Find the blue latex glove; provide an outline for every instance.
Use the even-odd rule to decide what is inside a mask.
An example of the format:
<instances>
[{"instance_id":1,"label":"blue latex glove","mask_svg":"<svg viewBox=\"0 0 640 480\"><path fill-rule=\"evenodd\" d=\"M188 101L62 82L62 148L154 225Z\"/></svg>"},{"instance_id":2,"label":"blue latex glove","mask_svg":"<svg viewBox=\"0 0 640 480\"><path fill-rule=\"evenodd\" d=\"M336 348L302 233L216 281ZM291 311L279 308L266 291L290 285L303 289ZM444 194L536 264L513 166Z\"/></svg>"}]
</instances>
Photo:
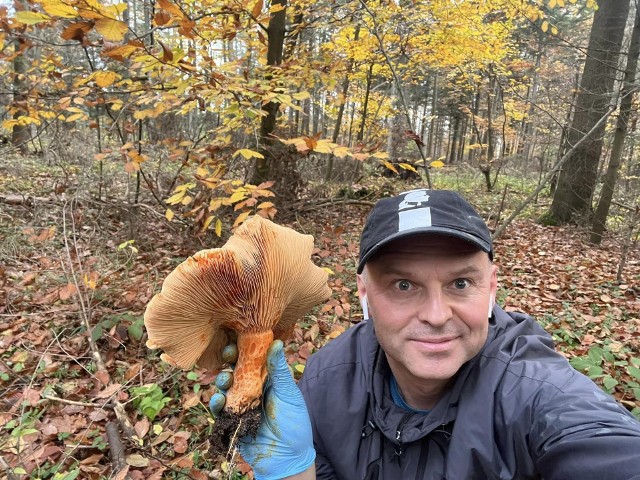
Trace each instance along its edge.
<instances>
[{"instance_id":1,"label":"blue latex glove","mask_svg":"<svg viewBox=\"0 0 640 480\"><path fill-rule=\"evenodd\" d=\"M315 459L311 424L304 399L289 370L284 355L282 342L276 339L267 352L267 366L268 376L262 401L262 419L256 437L247 436L239 440L238 446L240 453L246 462L253 467L256 480L271 480L280 479L303 472L311 466ZM210 407L214 415L220 412L224 404L224 393L227 382L225 376L219 381L216 377L216 386L223 392L212 395Z\"/></svg>"}]
</instances>

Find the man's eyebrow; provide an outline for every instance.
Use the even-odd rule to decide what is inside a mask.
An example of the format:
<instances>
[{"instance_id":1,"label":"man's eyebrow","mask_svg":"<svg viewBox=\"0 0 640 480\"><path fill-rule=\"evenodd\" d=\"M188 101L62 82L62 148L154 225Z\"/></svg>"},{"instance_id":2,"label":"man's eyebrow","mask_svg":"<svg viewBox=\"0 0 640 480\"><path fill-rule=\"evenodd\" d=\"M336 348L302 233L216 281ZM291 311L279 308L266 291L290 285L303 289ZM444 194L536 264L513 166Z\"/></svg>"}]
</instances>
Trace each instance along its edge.
<instances>
[{"instance_id":1,"label":"man's eyebrow","mask_svg":"<svg viewBox=\"0 0 640 480\"><path fill-rule=\"evenodd\" d=\"M466 265L459 268L452 267L451 269L447 269L447 274L451 276L462 277L472 275L478 275L483 273L483 269L476 265ZM412 268L404 269L394 264L386 265L383 270L383 274L388 275L396 275L400 276L404 275L408 275L412 273Z\"/></svg>"},{"instance_id":2,"label":"man's eyebrow","mask_svg":"<svg viewBox=\"0 0 640 480\"><path fill-rule=\"evenodd\" d=\"M480 274L482 273L482 269L475 265L468 265L457 269L452 269L449 273L456 276L475 275Z\"/></svg>"}]
</instances>

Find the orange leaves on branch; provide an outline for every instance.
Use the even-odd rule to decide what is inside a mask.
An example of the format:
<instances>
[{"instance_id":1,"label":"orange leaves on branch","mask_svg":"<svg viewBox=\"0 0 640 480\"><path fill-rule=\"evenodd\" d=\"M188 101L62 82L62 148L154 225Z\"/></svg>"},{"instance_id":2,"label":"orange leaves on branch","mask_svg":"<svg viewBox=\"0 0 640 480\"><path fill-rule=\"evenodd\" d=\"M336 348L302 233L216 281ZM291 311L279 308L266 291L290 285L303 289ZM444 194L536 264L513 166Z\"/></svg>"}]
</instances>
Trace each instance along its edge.
<instances>
[{"instance_id":1,"label":"orange leaves on branch","mask_svg":"<svg viewBox=\"0 0 640 480\"><path fill-rule=\"evenodd\" d=\"M61 0L47 0L40 2L44 11L48 14L55 17L66 18L73 18L78 17L78 13L74 7L68 3Z\"/></svg>"},{"instance_id":2,"label":"orange leaves on branch","mask_svg":"<svg viewBox=\"0 0 640 480\"><path fill-rule=\"evenodd\" d=\"M320 138L320 133L312 137L299 137L290 139L276 138L284 144L289 145L293 145L300 154L307 155L312 152L334 155L339 158L345 158L348 156L359 161L363 161L369 158L377 158L381 159L389 157L385 152L364 151L361 149L352 149L348 147L334 143L329 140Z\"/></svg>"},{"instance_id":3,"label":"orange leaves on branch","mask_svg":"<svg viewBox=\"0 0 640 480\"><path fill-rule=\"evenodd\" d=\"M175 4L167 0L157 0L157 6L173 16L181 18L185 16L184 15L180 8Z\"/></svg>"},{"instance_id":4,"label":"orange leaves on branch","mask_svg":"<svg viewBox=\"0 0 640 480\"><path fill-rule=\"evenodd\" d=\"M414 132L410 130L406 130L404 133L404 136L412 140L420 147L424 147L425 145L422 140L421 137Z\"/></svg>"},{"instance_id":5,"label":"orange leaves on branch","mask_svg":"<svg viewBox=\"0 0 640 480\"><path fill-rule=\"evenodd\" d=\"M111 86L114 82L120 78L120 75L115 72L111 71L100 71L95 73L93 76L95 82L98 87L105 88Z\"/></svg>"},{"instance_id":6,"label":"orange leaves on branch","mask_svg":"<svg viewBox=\"0 0 640 480\"><path fill-rule=\"evenodd\" d=\"M127 25L123 22L112 18L101 18L96 21L95 26L96 31L106 40L115 42L122 41L128 29Z\"/></svg>"},{"instance_id":7,"label":"orange leaves on branch","mask_svg":"<svg viewBox=\"0 0 640 480\"><path fill-rule=\"evenodd\" d=\"M162 61L165 62L172 62L174 58L173 52L171 50L166 44L159 40L158 39L157 43L161 46L163 54L162 57Z\"/></svg>"},{"instance_id":8,"label":"orange leaves on branch","mask_svg":"<svg viewBox=\"0 0 640 480\"><path fill-rule=\"evenodd\" d=\"M112 59L122 61L130 56L135 53L143 50L144 46L141 42L136 40L126 43L128 44L115 46L111 43L105 42L104 47L102 53Z\"/></svg>"},{"instance_id":9,"label":"orange leaves on branch","mask_svg":"<svg viewBox=\"0 0 640 480\"><path fill-rule=\"evenodd\" d=\"M260 15L262 13L263 5L263 0L257 0L253 8L251 13L252 17L257 19Z\"/></svg>"},{"instance_id":10,"label":"orange leaves on branch","mask_svg":"<svg viewBox=\"0 0 640 480\"><path fill-rule=\"evenodd\" d=\"M68 40L76 40L80 42L84 40L86 34L93 28L93 23L86 21L79 22L75 22L70 24L64 28L61 34L61 38Z\"/></svg>"},{"instance_id":11,"label":"orange leaves on branch","mask_svg":"<svg viewBox=\"0 0 640 480\"><path fill-rule=\"evenodd\" d=\"M28 11L17 11L14 18L17 22L22 23L28 25L32 25L49 21L52 18L43 13Z\"/></svg>"},{"instance_id":12,"label":"orange leaves on branch","mask_svg":"<svg viewBox=\"0 0 640 480\"><path fill-rule=\"evenodd\" d=\"M171 17L168 13L164 12L157 12L154 17L153 21L156 26L162 26L166 25L170 22L171 18Z\"/></svg>"}]
</instances>

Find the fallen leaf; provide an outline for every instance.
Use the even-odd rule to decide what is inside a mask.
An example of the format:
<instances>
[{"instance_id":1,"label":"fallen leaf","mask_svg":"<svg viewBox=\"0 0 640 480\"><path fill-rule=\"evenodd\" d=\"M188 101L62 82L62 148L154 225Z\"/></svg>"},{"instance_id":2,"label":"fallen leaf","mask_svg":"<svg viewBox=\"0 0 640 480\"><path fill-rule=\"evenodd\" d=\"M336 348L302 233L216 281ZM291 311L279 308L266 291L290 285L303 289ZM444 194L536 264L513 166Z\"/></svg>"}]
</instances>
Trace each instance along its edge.
<instances>
[{"instance_id":1,"label":"fallen leaf","mask_svg":"<svg viewBox=\"0 0 640 480\"><path fill-rule=\"evenodd\" d=\"M102 454L94 454L80 461L79 463L83 465L90 465L99 463L103 458L105 456Z\"/></svg>"},{"instance_id":2,"label":"fallen leaf","mask_svg":"<svg viewBox=\"0 0 640 480\"><path fill-rule=\"evenodd\" d=\"M146 458L139 454L131 454L126 456L126 463L131 466L136 467L142 468L143 467L147 467L149 464L149 460Z\"/></svg>"},{"instance_id":3,"label":"fallen leaf","mask_svg":"<svg viewBox=\"0 0 640 480\"><path fill-rule=\"evenodd\" d=\"M134 424L134 429L137 435L140 439L144 438L148 432L150 428L150 422L146 417Z\"/></svg>"},{"instance_id":4,"label":"fallen leaf","mask_svg":"<svg viewBox=\"0 0 640 480\"><path fill-rule=\"evenodd\" d=\"M117 383L110 385L96 395L96 398L106 398L110 397L119 391L122 387L122 385L118 383Z\"/></svg>"}]
</instances>

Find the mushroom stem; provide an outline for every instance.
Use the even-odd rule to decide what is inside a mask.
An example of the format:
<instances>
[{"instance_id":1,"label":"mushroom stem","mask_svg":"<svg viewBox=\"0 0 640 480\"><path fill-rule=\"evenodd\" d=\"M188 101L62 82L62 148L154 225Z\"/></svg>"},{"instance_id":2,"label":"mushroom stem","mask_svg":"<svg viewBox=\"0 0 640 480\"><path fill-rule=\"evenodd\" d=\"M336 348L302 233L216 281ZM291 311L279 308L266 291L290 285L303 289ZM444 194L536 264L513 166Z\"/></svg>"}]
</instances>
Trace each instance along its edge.
<instances>
[{"instance_id":1,"label":"mushroom stem","mask_svg":"<svg viewBox=\"0 0 640 480\"><path fill-rule=\"evenodd\" d=\"M273 330L253 332L238 332L237 342L239 354L238 360L234 372L234 386L228 391L225 409L231 413L240 414L258 406L261 398L263 386L267 375L266 364L267 351L273 340Z\"/></svg>"}]
</instances>

